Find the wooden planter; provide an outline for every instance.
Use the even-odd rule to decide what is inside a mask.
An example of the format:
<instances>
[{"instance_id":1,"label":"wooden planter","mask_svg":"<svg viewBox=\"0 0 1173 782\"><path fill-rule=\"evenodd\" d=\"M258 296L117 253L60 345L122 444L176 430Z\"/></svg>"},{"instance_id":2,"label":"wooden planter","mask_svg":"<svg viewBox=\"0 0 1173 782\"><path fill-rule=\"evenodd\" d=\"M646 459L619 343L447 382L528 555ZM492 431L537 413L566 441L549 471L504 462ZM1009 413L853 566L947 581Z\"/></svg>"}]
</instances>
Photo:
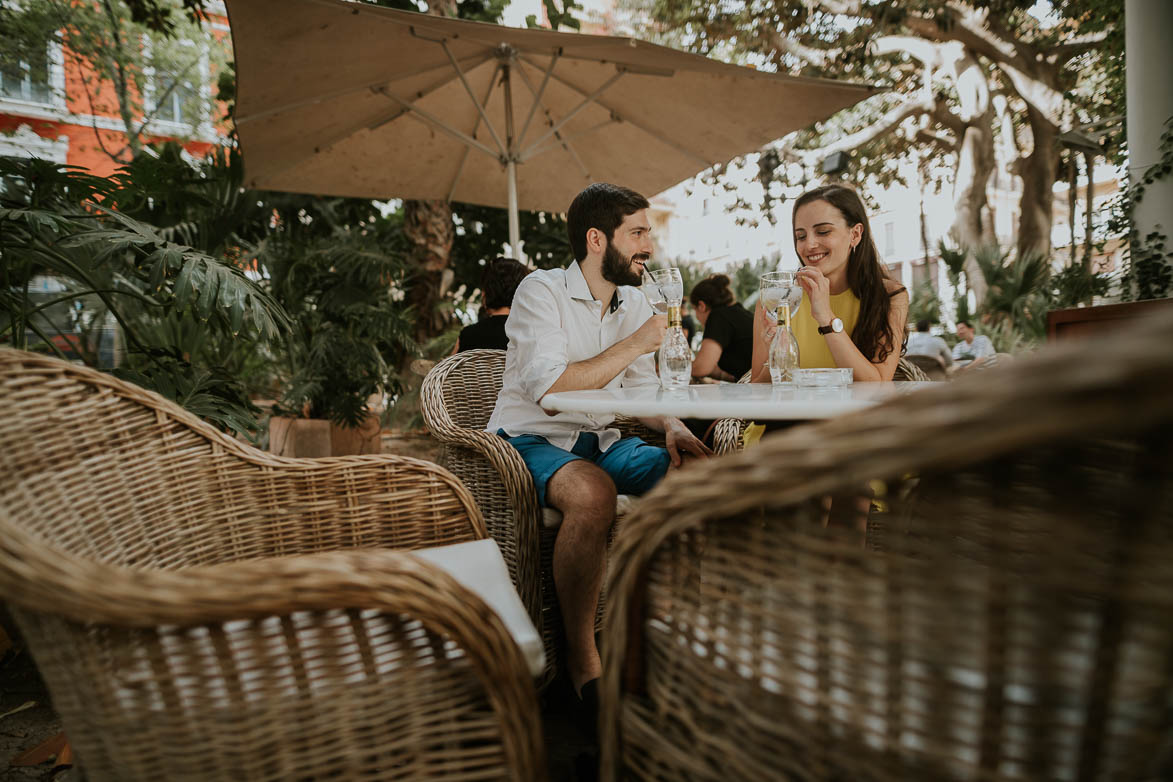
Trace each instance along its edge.
<instances>
[{"instance_id":1,"label":"wooden planter","mask_svg":"<svg viewBox=\"0 0 1173 782\"><path fill-rule=\"evenodd\" d=\"M1137 318L1146 316L1173 306L1173 298L1166 298L1050 311L1047 315L1047 338L1049 342L1101 333L1115 329Z\"/></svg>"},{"instance_id":2,"label":"wooden planter","mask_svg":"<svg viewBox=\"0 0 1173 782\"><path fill-rule=\"evenodd\" d=\"M277 455L301 458L308 458L368 454L377 454L381 452L381 427L377 416L370 413L358 428L341 427L326 420L279 417L271 417L269 423L269 450Z\"/></svg>"}]
</instances>

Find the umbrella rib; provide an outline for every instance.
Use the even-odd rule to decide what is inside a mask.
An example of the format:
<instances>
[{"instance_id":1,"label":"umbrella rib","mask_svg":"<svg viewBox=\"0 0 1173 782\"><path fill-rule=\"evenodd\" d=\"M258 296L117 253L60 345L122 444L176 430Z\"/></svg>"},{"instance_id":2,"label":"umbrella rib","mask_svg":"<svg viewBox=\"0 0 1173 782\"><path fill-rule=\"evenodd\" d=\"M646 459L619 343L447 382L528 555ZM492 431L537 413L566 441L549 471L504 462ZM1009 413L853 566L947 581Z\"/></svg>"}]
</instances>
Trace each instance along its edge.
<instances>
[{"instance_id":1,"label":"umbrella rib","mask_svg":"<svg viewBox=\"0 0 1173 782\"><path fill-rule=\"evenodd\" d=\"M515 141L516 148L520 149L532 120L539 106L552 72L562 53L562 49L556 49L552 55L549 65L545 70L541 84L534 95L530 111L520 133ZM523 70L518 70L532 93L533 88ZM510 149L511 154L515 151Z\"/></svg>"},{"instance_id":2,"label":"umbrella rib","mask_svg":"<svg viewBox=\"0 0 1173 782\"><path fill-rule=\"evenodd\" d=\"M376 114L374 119L366 118L359 122L353 123L343 130L333 135L329 140L314 146L314 153L319 154L330 149L335 145L350 137L365 127L372 130L393 121L410 110L399 106L392 113L380 112ZM450 79L446 77L436 81L417 92L417 99L422 98L450 83ZM258 176L271 177L281 174L299 163L300 159L291 162L282 164L275 168ZM385 87L382 84L372 87L372 92L386 96ZM480 62L484 62L489 57L483 56Z\"/></svg>"},{"instance_id":3,"label":"umbrella rib","mask_svg":"<svg viewBox=\"0 0 1173 782\"><path fill-rule=\"evenodd\" d=\"M463 86L469 98L477 109L480 116L483 120L487 129L500 150L500 157L505 158L509 151L501 140L483 108L480 104L458 63L447 44L447 40L441 40L440 45L445 53Z\"/></svg>"},{"instance_id":4,"label":"umbrella rib","mask_svg":"<svg viewBox=\"0 0 1173 782\"><path fill-rule=\"evenodd\" d=\"M243 117L237 118L235 123L239 126L281 113L298 109L310 105L331 100L368 89L374 91L381 87L406 78L413 78L438 70L444 70L448 67L442 64L393 79L382 78L377 81L344 88L325 94L286 104ZM490 58L492 54L479 54L465 59L471 63L471 67L476 67ZM430 92L447 83L446 80L427 89Z\"/></svg>"},{"instance_id":5,"label":"umbrella rib","mask_svg":"<svg viewBox=\"0 0 1173 782\"><path fill-rule=\"evenodd\" d=\"M500 161L502 155L468 135L448 125L434 115L406 100L384 89L379 89L380 94L399 103L410 112L416 114L442 131L456 138L472 148L479 149L494 159Z\"/></svg>"},{"instance_id":6,"label":"umbrella rib","mask_svg":"<svg viewBox=\"0 0 1173 782\"><path fill-rule=\"evenodd\" d=\"M580 91L585 96L582 102L564 116L547 131L547 133L531 144L527 150L522 152L519 159L522 163L530 156L530 152L556 133L575 116L582 110L592 103L596 103L599 96L625 75L626 71L619 69L615 74L589 95ZM563 79L551 73L551 76L560 82L565 83Z\"/></svg>"},{"instance_id":7,"label":"umbrella rib","mask_svg":"<svg viewBox=\"0 0 1173 782\"><path fill-rule=\"evenodd\" d=\"M662 131L655 131L639 123L621 115L617 110L601 101L595 100L598 106L610 112L613 118L619 121L628 123L654 137L662 143L699 162L707 168L713 165L712 161L701 155L666 137ZM586 91L556 74L551 74L552 78L572 90L584 96L589 95ZM540 67L525 58L525 62L535 68Z\"/></svg>"},{"instance_id":8,"label":"umbrella rib","mask_svg":"<svg viewBox=\"0 0 1173 782\"><path fill-rule=\"evenodd\" d=\"M565 137L555 129L552 134L557 141L568 153L579 167L583 175L588 181L591 177L590 172L570 143L570 139ZM531 114L540 104L540 94L535 90L528 76L524 70L519 68L517 71L533 96L533 104L531 108ZM554 120L545 106L541 105L542 113L552 125ZM527 155L526 159L534 157L539 152L534 152L531 146L531 152ZM541 152L552 146L553 142L541 148ZM547 80L543 80L543 90ZM551 75L548 70L546 76ZM575 137L583 135L577 133ZM523 162L522 158L517 162ZM543 138L548 138L549 134Z\"/></svg>"},{"instance_id":9,"label":"umbrella rib","mask_svg":"<svg viewBox=\"0 0 1173 782\"><path fill-rule=\"evenodd\" d=\"M462 175L470 153L472 148L465 146L460 163L450 186L446 200L451 202L458 183ZM488 101L492 94L493 87L502 66L499 60L488 83L488 87L485 94L483 105L487 105ZM480 121L479 117L472 131L475 137Z\"/></svg>"},{"instance_id":10,"label":"umbrella rib","mask_svg":"<svg viewBox=\"0 0 1173 782\"><path fill-rule=\"evenodd\" d=\"M581 138L609 125L621 122L620 119L612 117L584 130L578 132L570 136L559 136L556 142L550 142L537 149L532 149L528 153L526 159L531 159L540 155L559 144L566 146L569 152L569 145L573 140Z\"/></svg>"}]
</instances>

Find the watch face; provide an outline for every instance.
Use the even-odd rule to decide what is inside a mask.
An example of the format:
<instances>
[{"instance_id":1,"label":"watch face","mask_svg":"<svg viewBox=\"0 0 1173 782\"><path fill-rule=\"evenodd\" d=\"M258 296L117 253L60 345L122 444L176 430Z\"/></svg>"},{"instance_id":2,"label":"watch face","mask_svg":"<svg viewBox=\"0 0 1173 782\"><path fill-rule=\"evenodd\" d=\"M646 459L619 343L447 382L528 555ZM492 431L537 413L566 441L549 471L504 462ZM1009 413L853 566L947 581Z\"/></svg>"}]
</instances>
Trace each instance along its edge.
<instances>
[{"instance_id":1,"label":"watch face","mask_svg":"<svg viewBox=\"0 0 1173 782\"><path fill-rule=\"evenodd\" d=\"M839 333L844 330L842 320L838 318L834 318L830 325L833 332Z\"/></svg>"}]
</instances>

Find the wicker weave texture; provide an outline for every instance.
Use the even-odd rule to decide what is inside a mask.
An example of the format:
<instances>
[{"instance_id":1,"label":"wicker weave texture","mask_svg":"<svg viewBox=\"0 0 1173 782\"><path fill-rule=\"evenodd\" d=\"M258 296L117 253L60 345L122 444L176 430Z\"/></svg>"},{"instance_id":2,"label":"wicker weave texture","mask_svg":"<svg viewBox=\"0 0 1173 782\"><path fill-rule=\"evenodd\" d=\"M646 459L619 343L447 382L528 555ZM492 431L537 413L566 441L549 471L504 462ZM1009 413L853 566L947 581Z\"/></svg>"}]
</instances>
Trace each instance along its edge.
<instances>
[{"instance_id":1,"label":"wicker weave texture","mask_svg":"<svg viewBox=\"0 0 1173 782\"><path fill-rule=\"evenodd\" d=\"M714 425L713 436L713 448L717 456L736 452L741 450L743 446L742 438L746 424L745 420L733 418L719 419ZM924 371L906 358L901 356L894 373L893 382L924 382L932 380ZM747 372L738 382L749 382L750 373Z\"/></svg>"},{"instance_id":2,"label":"wicker weave texture","mask_svg":"<svg viewBox=\"0 0 1173 782\"><path fill-rule=\"evenodd\" d=\"M1110 341L1090 342L899 399L857 414L767 437L758 448L718 460L709 480L670 479L652 492L628 519L612 561L611 600L603 647L603 778L717 780L1153 780L1173 777L1173 469L1173 352L1167 350L1173 319L1164 317ZM849 492L875 478L886 482L883 551L865 548L852 530L822 526L821 498Z\"/></svg>"},{"instance_id":3,"label":"wicker weave texture","mask_svg":"<svg viewBox=\"0 0 1173 782\"><path fill-rule=\"evenodd\" d=\"M262 453L223 435L161 397L101 373L26 353L3 349L0 361L0 596L12 606L88 779L416 779L428 775L467 779L528 779L545 773L535 694L520 653L495 614L447 574L411 556L406 550L485 537L484 523L471 496L450 473L428 462L390 455L297 460Z\"/></svg>"},{"instance_id":4,"label":"wicker weave texture","mask_svg":"<svg viewBox=\"0 0 1173 782\"><path fill-rule=\"evenodd\" d=\"M544 528L532 478L519 453L504 439L485 430L501 388L505 362L505 350L470 350L453 355L438 363L425 377L421 390L421 407L424 420L433 436L445 445L445 464L471 492L487 523L488 534L497 541L522 600L542 635L546 652L547 670L539 683L545 686L556 672L563 629L552 572L553 551L557 530ZM664 445L663 435L649 430L633 418L621 417L614 423L623 436L639 436L652 445ZM599 618L600 627L603 609L601 600Z\"/></svg>"}]
</instances>

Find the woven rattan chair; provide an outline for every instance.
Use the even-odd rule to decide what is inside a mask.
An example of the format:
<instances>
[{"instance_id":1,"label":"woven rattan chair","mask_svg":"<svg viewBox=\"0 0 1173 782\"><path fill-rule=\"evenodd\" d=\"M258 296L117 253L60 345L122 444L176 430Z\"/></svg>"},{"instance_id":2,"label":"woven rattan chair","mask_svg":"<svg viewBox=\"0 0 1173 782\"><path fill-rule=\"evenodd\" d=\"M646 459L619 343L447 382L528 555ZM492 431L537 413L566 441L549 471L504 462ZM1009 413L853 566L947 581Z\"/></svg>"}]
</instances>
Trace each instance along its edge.
<instances>
[{"instance_id":1,"label":"woven rattan chair","mask_svg":"<svg viewBox=\"0 0 1173 782\"><path fill-rule=\"evenodd\" d=\"M483 519L460 482L435 464L398 456L366 456L303 460L275 457L232 440L158 395L95 371L16 350L0 351L0 589L43 675L87 780L528 779L545 775L535 689L520 652L497 615L442 570L405 550L484 538Z\"/></svg>"},{"instance_id":2,"label":"woven rattan chair","mask_svg":"<svg viewBox=\"0 0 1173 782\"><path fill-rule=\"evenodd\" d=\"M742 438L746 424L742 419L729 418L717 420L713 428L713 450L718 456L739 451L743 448ZM919 382L932 380L920 367L902 356L897 365L893 378L893 382ZM743 383L749 382L750 373L746 373L738 382Z\"/></svg>"},{"instance_id":3,"label":"woven rattan chair","mask_svg":"<svg viewBox=\"0 0 1173 782\"><path fill-rule=\"evenodd\" d=\"M547 684L556 672L562 624L552 577L552 557L559 513L539 507L533 479L516 449L500 437L485 430L502 384L506 351L492 350L470 350L448 357L435 366L425 378L421 390L422 417L433 436L445 446L443 462L470 490L485 518L488 532L499 544L517 588L545 642L547 671L538 684ZM627 435L637 435L654 444L663 444L663 436L652 432L632 419L620 419L616 425ZM622 500L617 512L622 516L627 506Z\"/></svg>"},{"instance_id":4,"label":"woven rattan chair","mask_svg":"<svg viewBox=\"0 0 1173 782\"><path fill-rule=\"evenodd\" d=\"M639 504L618 537L612 560L609 611L603 639L602 779L980 781L1173 779L1173 352L1168 349L1173 319L1167 316L1114 339L1037 356L1001 371L946 384L849 416L767 437L756 449L720 459L703 481L673 475ZM887 481L888 526L881 549L863 547L856 532L822 525L821 499L874 479Z\"/></svg>"}]
</instances>

